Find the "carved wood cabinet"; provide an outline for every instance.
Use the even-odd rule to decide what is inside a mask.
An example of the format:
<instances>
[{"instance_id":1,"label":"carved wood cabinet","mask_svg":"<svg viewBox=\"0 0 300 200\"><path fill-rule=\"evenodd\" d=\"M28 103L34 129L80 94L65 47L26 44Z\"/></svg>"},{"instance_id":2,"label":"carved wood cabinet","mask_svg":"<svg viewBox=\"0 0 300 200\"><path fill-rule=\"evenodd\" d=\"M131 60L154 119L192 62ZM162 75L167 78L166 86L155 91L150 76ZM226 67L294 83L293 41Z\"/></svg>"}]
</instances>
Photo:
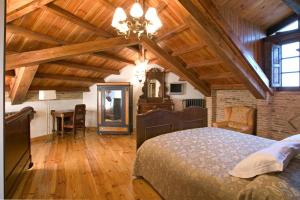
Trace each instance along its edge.
<instances>
[{"instance_id":1,"label":"carved wood cabinet","mask_svg":"<svg viewBox=\"0 0 300 200\"><path fill-rule=\"evenodd\" d=\"M132 131L132 91L130 83L101 83L97 85L97 109L98 115L97 113L98 134L130 134Z\"/></svg>"},{"instance_id":2,"label":"carved wood cabinet","mask_svg":"<svg viewBox=\"0 0 300 200\"><path fill-rule=\"evenodd\" d=\"M145 113L151 110L159 109L170 110L170 111L174 110L174 105L172 101L168 95L166 95L167 89L165 85L165 72L157 68L153 68L146 72L146 77L144 85L142 89L143 93L140 97L138 103L138 114Z\"/></svg>"}]
</instances>

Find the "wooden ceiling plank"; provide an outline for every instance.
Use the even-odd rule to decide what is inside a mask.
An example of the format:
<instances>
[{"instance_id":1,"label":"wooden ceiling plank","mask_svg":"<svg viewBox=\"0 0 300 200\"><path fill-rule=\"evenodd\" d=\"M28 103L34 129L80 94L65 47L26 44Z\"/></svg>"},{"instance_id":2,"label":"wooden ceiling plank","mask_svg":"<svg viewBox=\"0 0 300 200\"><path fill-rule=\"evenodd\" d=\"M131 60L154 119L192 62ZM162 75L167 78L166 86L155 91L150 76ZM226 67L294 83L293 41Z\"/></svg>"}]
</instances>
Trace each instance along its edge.
<instances>
[{"instance_id":1,"label":"wooden ceiling plank","mask_svg":"<svg viewBox=\"0 0 300 200\"><path fill-rule=\"evenodd\" d=\"M59 92L88 92L90 91L88 87L70 87L54 86L32 86L28 89L31 91L48 90L55 90Z\"/></svg>"},{"instance_id":2,"label":"wooden ceiling plank","mask_svg":"<svg viewBox=\"0 0 300 200\"><path fill-rule=\"evenodd\" d=\"M210 74L200 75L199 78L201 80L207 80L222 79L226 79L234 77L234 74L231 72L221 72L223 73L214 74Z\"/></svg>"},{"instance_id":3,"label":"wooden ceiling plank","mask_svg":"<svg viewBox=\"0 0 300 200\"><path fill-rule=\"evenodd\" d=\"M73 68L81 70L91 71L104 74L113 74L118 75L120 74L119 70L106 69L94 66L87 65L83 64L79 64L71 62L65 61L58 61L54 62L45 64L50 67L53 66L59 66L69 68Z\"/></svg>"},{"instance_id":4,"label":"wooden ceiling plank","mask_svg":"<svg viewBox=\"0 0 300 200\"><path fill-rule=\"evenodd\" d=\"M206 47L206 45L197 44L187 47L183 48L173 51L172 56L178 56L193 52L194 51L196 51L202 49Z\"/></svg>"},{"instance_id":5,"label":"wooden ceiling plank","mask_svg":"<svg viewBox=\"0 0 300 200\"><path fill-rule=\"evenodd\" d=\"M247 88L242 84L230 84L222 85L218 84L214 84L212 85L211 86L211 90L244 90Z\"/></svg>"},{"instance_id":6,"label":"wooden ceiling plank","mask_svg":"<svg viewBox=\"0 0 300 200\"><path fill-rule=\"evenodd\" d=\"M7 14L6 19L6 23L8 23L24 16L25 15L30 13L46 5L55 1L56 0L35 0L25 5L20 8L12 9L12 11L8 13Z\"/></svg>"},{"instance_id":7,"label":"wooden ceiling plank","mask_svg":"<svg viewBox=\"0 0 300 200\"><path fill-rule=\"evenodd\" d=\"M212 59L208 60L202 60L197 62L189 63L187 65L188 70L190 68L195 68L204 67L211 66L219 64L223 63L222 62L222 61L218 59Z\"/></svg>"},{"instance_id":8,"label":"wooden ceiling plank","mask_svg":"<svg viewBox=\"0 0 300 200\"><path fill-rule=\"evenodd\" d=\"M187 30L188 28L189 30L189 26L187 24L183 24L169 31L162 35L157 37L155 41L157 42L161 42L161 41L170 39L176 35Z\"/></svg>"},{"instance_id":9,"label":"wooden ceiling plank","mask_svg":"<svg viewBox=\"0 0 300 200\"><path fill-rule=\"evenodd\" d=\"M61 40L57 39L56 39L50 36L43 34L32 31L28 29L22 28L22 27L11 24L7 24L6 27L6 31L16 34L19 34L25 37L39 41L46 42L44 43L49 43L55 45L62 45L67 43Z\"/></svg>"},{"instance_id":10,"label":"wooden ceiling plank","mask_svg":"<svg viewBox=\"0 0 300 200\"><path fill-rule=\"evenodd\" d=\"M288 6L298 15L300 15L300 1L298 0L283 0L284 3Z\"/></svg>"},{"instance_id":11,"label":"wooden ceiling plank","mask_svg":"<svg viewBox=\"0 0 300 200\"><path fill-rule=\"evenodd\" d=\"M113 60L118 62L122 62L128 64L135 64L135 62L119 56L112 54L104 52L100 52L98 53L94 53L93 56L98 56L102 58L108 59L109 60Z\"/></svg>"},{"instance_id":12,"label":"wooden ceiling plank","mask_svg":"<svg viewBox=\"0 0 300 200\"><path fill-rule=\"evenodd\" d=\"M173 57L168 53L156 44L156 43L149 39L145 37L141 39L142 43L146 49L152 52L156 56L164 62L169 65L170 69L176 73L178 75L186 80L206 96L210 96L211 95L210 88L203 82L199 80L195 74L189 71L174 57Z\"/></svg>"},{"instance_id":13,"label":"wooden ceiling plank","mask_svg":"<svg viewBox=\"0 0 300 200\"><path fill-rule=\"evenodd\" d=\"M73 14L53 4L47 4L49 5L42 7L46 10L56 15L66 19L77 25L85 28L93 32L99 36L101 37L108 38L113 37L113 34L110 33L87 22Z\"/></svg>"},{"instance_id":14,"label":"wooden ceiling plank","mask_svg":"<svg viewBox=\"0 0 300 200\"><path fill-rule=\"evenodd\" d=\"M35 76L35 78L40 79L48 79L64 81L71 81L80 82L97 83L105 81L101 78L98 78L82 77L66 75L58 74L39 73L38 73Z\"/></svg>"},{"instance_id":15,"label":"wooden ceiling plank","mask_svg":"<svg viewBox=\"0 0 300 200\"><path fill-rule=\"evenodd\" d=\"M251 55L249 55L246 48L241 43L230 26L218 11L214 4L209 0L178 0L187 11L192 15L192 19L189 20L194 31L196 31L205 41L218 55L218 57L223 58L243 82L256 98L261 99L265 99L267 96L266 92L272 93L272 90L269 86L269 81Z\"/></svg>"},{"instance_id":16,"label":"wooden ceiling plank","mask_svg":"<svg viewBox=\"0 0 300 200\"><path fill-rule=\"evenodd\" d=\"M10 70L22 66L26 66L36 64L44 63L62 59L78 55L109 50L113 48L130 46L139 43L135 40L130 39L126 40L122 37L117 37L115 38L105 39L75 44L67 45L39 50L32 51L14 54L6 55L6 70Z\"/></svg>"},{"instance_id":17,"label":"wooden ceiling plank","mask_svg":"<svg viewBox=\"0 0 300 200\"><path fill-rule=\"evenodd\" d=\"M28 91L36 73L38 69L38 65L33 65L35 66L23 67L19 68L16 72L17 72L16 77L12 86L10 90L10 96L12 105L23 103L26 97Z\"/></svg>"},{"instance_id":18,"label":"wooden ceiling plank","mask_svg":"<svg viewBox=\"0 0 300 200\"><path fill-rule=\"evenodd\" d=\"M158 14L163 11L163 10L167 8L167 3L166 2L162 0L162 1L159 2L158 6L156 6L156 9Z\"/></svg>"}]
</instances>

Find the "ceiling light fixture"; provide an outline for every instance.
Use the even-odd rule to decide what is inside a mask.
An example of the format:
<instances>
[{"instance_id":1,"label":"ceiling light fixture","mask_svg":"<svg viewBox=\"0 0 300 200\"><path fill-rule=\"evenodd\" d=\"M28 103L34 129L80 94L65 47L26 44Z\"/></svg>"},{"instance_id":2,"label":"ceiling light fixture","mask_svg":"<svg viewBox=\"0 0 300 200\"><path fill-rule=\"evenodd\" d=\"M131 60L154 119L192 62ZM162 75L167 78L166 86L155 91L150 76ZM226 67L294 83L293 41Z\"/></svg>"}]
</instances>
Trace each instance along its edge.
<instances>
[{"instance_id":1,"label":"ceiling light fixture","mask_svg":"<svg viewBox=\"0 0 300 200\"><path fill-rule=\"evenodd\" d=\"M128 39L132 33L137 35L138 39L140 39L143 34L146 34L148 38L152 38L162 26L162 22L158 16L156 9L153 7L148 8L148 9L145 15L144 16L144 11L142 7L139 3L138 0L136 0L134 4L132 6L130 10L130 14L127 18L127 16L125 12L122 8L118 7L115 11L112 22L112 26L116 29L118 34L121 35L125 36L126 39Z\"/></svg>"}]
</instances>

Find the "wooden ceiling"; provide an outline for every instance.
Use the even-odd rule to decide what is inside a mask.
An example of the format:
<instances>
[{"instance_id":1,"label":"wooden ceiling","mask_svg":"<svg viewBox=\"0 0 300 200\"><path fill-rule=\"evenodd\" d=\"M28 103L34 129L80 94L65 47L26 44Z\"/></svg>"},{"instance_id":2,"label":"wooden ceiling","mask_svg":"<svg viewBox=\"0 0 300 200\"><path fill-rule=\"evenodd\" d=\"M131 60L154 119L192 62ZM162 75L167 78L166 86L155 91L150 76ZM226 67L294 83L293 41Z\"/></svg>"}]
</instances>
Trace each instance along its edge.
<instances>
[{"instance_id":1,"label":"wooden ceiling","mask_svg":"<svg viewBox=\"0 0 300 200\"><path fill-rule=\"evenodd\" d=\"M139 55L138 44L143 45L147 51L147 57L152 63L156 63L175 73L201 91L204 95L209 96L211 89L224 88L247 88L258 98L266 98L266 92L270 92L266 78L261 72L258 66L262 64L261 55L262 39L265 35L266 29L292 14L292 10L279 0L266 1L262 0L253 1L249 0L150 0L145 0L146 7L151 6L156 7L163 23L163 27L152 41L146 38L139 40L132 38L128 40L118 36L111 26L112 15L116 7L121 6L128 11L134 0L7 0L6 51L6 82L13 103L21 103L25 98L28 90L53 89L64 91L86 91L90 85L96 82L100 82L110 74L118 74L121 69L129 64L133 64Z\"/></svg>"}]
</instances>

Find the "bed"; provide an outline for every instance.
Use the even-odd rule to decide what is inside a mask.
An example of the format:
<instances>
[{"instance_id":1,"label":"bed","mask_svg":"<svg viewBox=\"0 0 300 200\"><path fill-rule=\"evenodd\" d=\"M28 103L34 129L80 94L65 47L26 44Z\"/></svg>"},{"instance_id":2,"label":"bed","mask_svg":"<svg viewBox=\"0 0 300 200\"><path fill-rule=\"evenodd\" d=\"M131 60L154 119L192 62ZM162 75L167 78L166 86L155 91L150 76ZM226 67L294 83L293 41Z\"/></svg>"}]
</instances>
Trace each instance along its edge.
<instances>
[{"instance_id":1,"label":"bed","mask_svg":"<svg viewBox=\"0 0 300 200\"><path fill-rule=\"evenodd\" d=\"M281 173L272 173L265 175L261 175L251 179L242 179L230 176L228 173L236 164L247 156L276 142L272 140L218 128L193 128L160 135L144 141L137 152L133 175L138 178L143 178L152 185L157 192L166 200L192 200L196 199L211 200L280 200L300 200L300 156L293 159L285 171Z\"/></svg>"}]
</instances>

